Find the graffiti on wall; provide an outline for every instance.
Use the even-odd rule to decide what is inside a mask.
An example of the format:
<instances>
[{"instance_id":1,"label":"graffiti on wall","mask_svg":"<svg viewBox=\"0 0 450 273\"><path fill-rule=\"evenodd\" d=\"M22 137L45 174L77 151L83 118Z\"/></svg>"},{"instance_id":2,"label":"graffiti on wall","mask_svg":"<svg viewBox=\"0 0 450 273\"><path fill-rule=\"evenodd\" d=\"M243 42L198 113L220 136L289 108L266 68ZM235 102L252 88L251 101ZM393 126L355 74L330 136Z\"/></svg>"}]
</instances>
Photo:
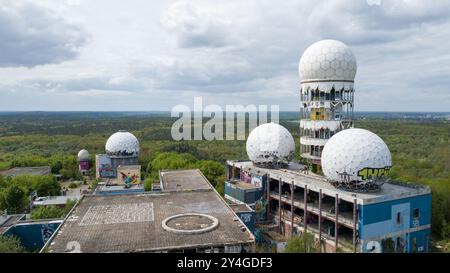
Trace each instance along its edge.
<instances>
[{"instance_id":1,"label":"graffiti on wall","mask_svg":"<svg viewBox=\"0 0 450 273\"><path fill-rule=\"evenodd\" d=\"M51 237L55 231L56 227L52 226L54 225L46 224L44 224L41 226L41 230L42 240L44 243L48 241Z\"/></svg>"},{"instance_id":2,"label":"graffiti on wall","mask_svg":"<svg viewBox=\"0 0 450 273\"><path fill-rule=\"evenodd\" d=\"M260 176L252 176L251 179L251 184L259 188L262 188L262 177Z\"/></svg>"},{"instance_id":3,"label":"graffiti on wall","mask_svg":"<svg viewBox=\"0 0 450 273\"><path fill-rule=\"evenodd\" d=\"M127 174L123 172L120 172L122 181L125 185L130 185L139 184L139 175L135 174L131 174L129 171Z\"/></svg>"},{"instance_id":4,"label":"graffiti on wall","mask_svg":"<svg viewBox=\"0 0 450 273\"><path fill-rule=\"evenodd\" d=\"M361 177L362 180L365 180L378 177L386 176L390 174L391 166L385 166L387 167L379 168L365 168L358 171L358 176Z\"/></svg>"},{"instance_id":5,"label":"graffiti on wall","mask_svg":"<svg viewBox=\"0 0 450 273\"><path fill-rule=\"evenodd\" d=\"M104 178L108 178L115 177L115 173L110 164L101 164L98 171L99 171L99 173L100 177Z\"/></svg>"}]
</instances>

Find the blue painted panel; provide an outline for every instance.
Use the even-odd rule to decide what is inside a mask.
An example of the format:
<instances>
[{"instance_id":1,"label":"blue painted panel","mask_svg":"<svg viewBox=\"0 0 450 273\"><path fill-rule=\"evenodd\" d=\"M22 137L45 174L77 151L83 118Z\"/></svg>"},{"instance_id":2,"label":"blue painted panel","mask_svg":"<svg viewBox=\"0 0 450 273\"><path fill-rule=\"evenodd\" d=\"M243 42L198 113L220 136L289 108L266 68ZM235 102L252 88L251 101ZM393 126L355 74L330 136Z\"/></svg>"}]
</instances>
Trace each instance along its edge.
<instances>
[{"instance_id":1,"label":"blue painted panel","mask_svg":"<svg viewBox=\"0 0 450 273\"><path fill-rule=\"evenodd\" d=\"M255 212L236 212L236 214L244 223L248 228L250 231L254 232L255 218Z\"/></svg>"},{"instance_id":2,"label":"blue painted panel","mask_svg":"<svg viewBox=\"0 0 450 273\"><path fill-rule=\"evenodd\" d=\"M409 252L428 252L429 250L430 237L431 229L425 229L427 230L423 230L415 232L409 234Z\"/></svg>"},{"instance_id":3,"label":"blue painted panel","mask_svg":"<svg viewBox=\"0 0 450 273\"><path fill-rule=\"evenodd\" d=\"M417 227L422 227L431 223L431 194L418 196L363 206L359 205L359 217L358 221L359 229L359 238L365 240L376 238L385 237L389 234L395 234L400 232L398 243L403 250L401 251L411 252L415 251L420 252L427 252L428 249L430 229L428 229L412 233L406 232L410 229ZM392 238L397 245L397 236L394 235Z\"/></svg>"},{"instance_id":4,"label":"blue painted panel","mask_svg":"<svg viewBox=\"0 0 450 273\"><path fill-rule=\"evenodd\" d=\"M391 208L392 204L390 203L377 203L379 204L366 205L361 207L359 216L361 221L361 224L365 225L389 220L391 219Z\"/></svg>"},{"instance_id":5,"label":"blue painted panel","mask_svg":"<svg viewBox=\"0 0 450 273\"><path fill-rule=\"evenodd\" d=\"M390 208L391 215L388 220L367 224L363 225L359 233L360 239L365 239L381 237L388 233L399 232L406 230L410 227L410 202L404 202L404 203L392 205ZM400 222L397 222L397 213L399 213L399 218Z\"/></svg>"},{"instance_id":6,"label":"blue painted panel","mask_svg":"<svg viewBox=\"0 0 450 273\"><path fill-rule=\"evenodd\" d=\"M229 196L247 204L253 204L258 200L260 199L263 194L263 190L261 189L244 189L237 187L231 183L227 182L226 181L224 191L226 195L230 195Z\"/></svg>"},{"instance_id":7,"label":"blue painted panel","mask_svg":"<svg viewBox=\"0 0 450 273\"><path fill-rule=\"evenodd\" d=\"M419 219L418 226L430 224L431 220L431 194L425 194L427 195L415 196L415 197L399 199L391 201L361 206L360 209L359 219L362 225L391 220L392 215L391 214L392 206L404 203L410 203L410 227L414 226L413 223L414 219L413 218L414 209L417 208L419 209Z\"/></svg>"},{"instance_id":8,"label":"blue painted panel","mask_svg":"<svg viewBox=\"0 0 450 273\"><path fill-rule=\"evenodd\" d=\"M20 241L23 247L30 251L38 251L43 247L45 243L52 235L59 226L62 221L57 222L45 223L35 223L19 224L12 227L3 235L8 236L13 236L17 237Z\"/></svg>"}]
</instances>

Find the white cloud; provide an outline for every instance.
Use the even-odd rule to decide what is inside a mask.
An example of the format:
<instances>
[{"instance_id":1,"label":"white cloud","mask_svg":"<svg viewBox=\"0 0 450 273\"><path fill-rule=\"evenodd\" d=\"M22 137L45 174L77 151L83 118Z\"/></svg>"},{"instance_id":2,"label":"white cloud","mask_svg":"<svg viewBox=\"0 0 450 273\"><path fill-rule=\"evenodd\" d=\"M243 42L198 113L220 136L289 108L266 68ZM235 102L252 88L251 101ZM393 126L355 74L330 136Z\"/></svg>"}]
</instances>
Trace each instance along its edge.
<instances>
[{"instance_id":1,"label":"white cloud","mask_svg":"<svg viewBox=\"0 0 450 273\"><path fill-rule=\"evenodd\" d=\"M444 111L449 109L450 63L450 1L384 0L377 2L337 0L329 1L300 1L288 0L277 3L267 0L229 1L154 1L134 0L126 4L117 0L99 0L95 2L81 0L79 5L54 8L57 12L50 17L55 34L63 29L70 29L61 37L54 34L50 40L57 45L62 41L70 41L61 48L75 49L73 54L56 46L32 51L34 57L16 60L7 68L0 68L0 76L6 79L0 86L0 97L6 96L13 89L17 94L32 86L35 96L42 98L41 109L53 109L56 100L72 109L104 109L105 102L118 106L124 95L132 96L136 110L168 109L180 102L190 103L195 95L201 94L211 103L279 103L282 110L298 110L299 77L297 73L298 60L305 48L317 40L331 38L341 40L349 45L355 53L358 63L356 82L356 110L373 110ZM89 44L69 30L78 28L71 21L81 21L91 37ZM42 65L31 69L15 68L15 66L60 62L62 60L72 60L61 64ZM14 108L13 96L4 103L0 100L0 108ZM102 100L90 101L88 95L93 89L97 96L105 96ZM49 20L45 15L34 19L42 23ZM65 54L48 54L54 47ZM40 44L25 37L23 43ZM8 31L20 38L19 29ZM78 105L79 98L85 97L88 102ZM44 90L51 90L59 95L51 96ZM7 34L2 34L0 25L0 39ZM47 1L46 6L52 6L51 1ZM6 8L13 6L7 1Z\"/></svg>"},{"instance_id":2,"label":"white cloud","mask_svg":"<svg viewBox=\"0 0 450 273\"><path fill-rule=\"evenodd\" d=\"M63 18L53 14L51 10L27 1L10 1L2 0L0 3L0 35L1 39L0 48L0 67L15 66L19 66L32 67L38 65L43 65L53 63L58 63L76 58L81 47L86 44L89 36L81 27L70 23Z\"/></svg>"},{"instance_id":3,"label":"white cloud","mask_svg":"<svg viewBox=\"0 0 450 273\"><path fill-rule=\"evenodd\" d=\"M202 6L196 5L191 2L180 1L173 4L166 10L161 20L162 25L169 31L174 34L178 43L182 47L190 48L193 47L219 47L229 45L232 41L230 33L231 22L221 17L221 14L215 14L214 10L202 8Z\"/></svg>"}]
</instances>

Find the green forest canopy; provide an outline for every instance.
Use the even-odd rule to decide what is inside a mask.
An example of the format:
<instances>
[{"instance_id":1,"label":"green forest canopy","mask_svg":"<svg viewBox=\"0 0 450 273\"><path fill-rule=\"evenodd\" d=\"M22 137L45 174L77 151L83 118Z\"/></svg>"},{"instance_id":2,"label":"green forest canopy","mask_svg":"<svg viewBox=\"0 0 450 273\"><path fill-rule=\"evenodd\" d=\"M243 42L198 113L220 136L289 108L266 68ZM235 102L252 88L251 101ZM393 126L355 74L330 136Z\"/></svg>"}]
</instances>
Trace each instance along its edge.
<instances>
[{"instance_id":1,"label":"green forest canopy","mask_svg":"<svg viewBox=\"0 0 450 273\"><path fill-rule=\"evenodd\" d=\"M148 186L156 178L158 168L200 168L220 192L224 178L224 164L227 159L246 159L245 141L182 141L176 142L171 140L170 129L174 120L164 115L150 117L145 115L77 115L60 116L56 115L22 115L15 117L0 115L0 170L16 166L51 166L53 173L62 175L66 178L79 178L75 154L84 147L90 151L92 163L96 153L103 153L106 139L118 129L129 130L139 138L141 147L140 162L143 168L143 172L148 178ZM355 127L364 128L376 133L387 143L393 157L392 179L405 182L418 183L430 186L433 195L432 214L432 228L435 235L441 238L449 238L450 226L450 125L448 121L431 122L377 119L355 120ZM295 158L299 161L299 126L292 116L290 119L281 119L281 123L293 134L297 146ZM32 188L24 181L24 186L16 182L26 194Z\"/></svg>"}]
</instances>

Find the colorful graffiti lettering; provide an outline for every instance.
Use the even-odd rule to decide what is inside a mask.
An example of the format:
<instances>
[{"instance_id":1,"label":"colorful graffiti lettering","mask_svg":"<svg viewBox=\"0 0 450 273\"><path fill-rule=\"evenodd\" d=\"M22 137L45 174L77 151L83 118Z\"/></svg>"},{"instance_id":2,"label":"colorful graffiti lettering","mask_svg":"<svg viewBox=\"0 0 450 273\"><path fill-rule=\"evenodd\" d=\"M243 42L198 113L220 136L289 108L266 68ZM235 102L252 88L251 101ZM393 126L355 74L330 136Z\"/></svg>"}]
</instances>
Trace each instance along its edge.
<instances>
[{"instance_id":1,"label":"colorful graffiti lettering","mask_svg":"<svg viewBox=\"0 0 450 273\"><path fill-rule=\"evenodd\" d=\"M358 176L361 177L362 180L365 180L377 177L386 176L390 174L391 166L385 166L387 167L379 168L365 168L361 170L358 171Z\"/></svg>"},{"instance_id":2,"label":"colorful graffiti lettering","mask_svg":"<svg viewBox=\"0 0 450 273\"><path fill-rule=\"evenodd\" d=\"M129 172L128 175L122 172L121 171L122 179L122 180L126 185L137 184L139 183L139 176L135 174L132 175L131 176Z\"/></svg>"}]
</instances>

